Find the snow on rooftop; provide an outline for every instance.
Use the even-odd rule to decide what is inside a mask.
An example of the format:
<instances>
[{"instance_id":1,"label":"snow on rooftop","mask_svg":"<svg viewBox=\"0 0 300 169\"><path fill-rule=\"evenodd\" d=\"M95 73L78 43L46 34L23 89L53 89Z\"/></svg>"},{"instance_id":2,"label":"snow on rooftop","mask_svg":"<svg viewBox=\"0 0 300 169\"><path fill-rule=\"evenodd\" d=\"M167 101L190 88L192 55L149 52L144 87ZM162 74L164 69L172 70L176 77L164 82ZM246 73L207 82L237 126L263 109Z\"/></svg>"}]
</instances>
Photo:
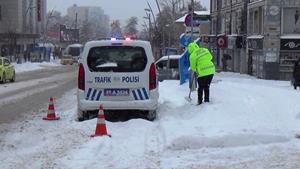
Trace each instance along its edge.
<instances>
[{"instance_id":1,"label":"snow on rooftop","mask_svg":"<svg viewBox=\"0 0 300 169\"><path fill-rule=\"evenodd\" d=\"M69 47L82 47L84 45L80 44L73 44L69 45Z\"/></svg>"},{"instance_id":2,"label":"snow on rooftop","mask_svg":"<svg viewBox=\"0 0 300 169\"><path fill-rule=\"evenodd\" d=\"M196 11L193 13L196 13L198 15L210 15L210 11ZM184 22L187 15L186 13L185 15L175 21L177 23L183 23Z\"/></svg>"}]
</instances>

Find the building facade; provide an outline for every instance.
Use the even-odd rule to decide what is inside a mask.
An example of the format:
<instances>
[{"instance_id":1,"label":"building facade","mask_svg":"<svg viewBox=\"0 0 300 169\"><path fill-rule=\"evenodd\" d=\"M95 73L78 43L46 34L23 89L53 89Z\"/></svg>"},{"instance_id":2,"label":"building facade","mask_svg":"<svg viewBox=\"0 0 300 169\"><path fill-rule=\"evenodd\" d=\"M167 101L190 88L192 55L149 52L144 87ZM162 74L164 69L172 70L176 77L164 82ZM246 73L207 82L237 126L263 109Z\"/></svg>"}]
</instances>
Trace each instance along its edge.
<instances>
[{"instance_id":1,"label":"building facade","mask_svg":"<svg viewBox=\"0 0 300 169\"><path fill-rule=\"evenodd\" d=\"M248 47L249 69L249 73L260 78L269 79L291 79L293 67L295 61L300 57L300 0L268 0L262 1L254 0L250 0L248 8L248 30L249 28L248 37Z\"/></svg>"},{"instance_id":2,"label":"building facade","mask_svg":"<svg viewBox=\"0 0 300 169\"><path fill-rule=\"evenodd\" d=\"M34 47L32 46L39 41L41 41L46 28L47 10L46 0L9 0L11 1L4 0L0 0L0 37L1 55L14 55L23 53L26 49Z\"/></svg>"},{"instance_id":3,"label":"building facade","mask_svg":"<svg viewBox=\"0 0 300 169\"><path fill-rule=\"evenodd\" d=\"M222 58L225 52L233 57L229 62L230 71L245 73L264 79L279 79L286 80L291 78L293 66L294 62L300 57L300 0L212 0L212 34L217 36L218 57ZM223 47L218 44L218 37L220 37L223 36L225 42ZM241 43L236 40L232 41L232 36L237 36L237 39L241 39ZM236 46L231 46L234 41ZM240 43L242 48L237 48ZM221 39L219 42L223 42Z\"/></svg>"},{"instance_id":4,"label":"building facade","mask_svg":"<svg viewBox=\"0 0 300 169\"><path fill-rule=\"evenodd\" d=\"M75 3L74 5L68 8L67 11L67 16L69 16L73 22L73 24L69 25L69 27L74 28L78 28L83 31L88 24L91 30L87 33L88 32L81 32L81 36L84 36L84 34L88 34L89 39L94 39L106 37L108 36L109 28L109 16L105 14L103 9L101 7L93 6L77 6Z\"/></svg>"},{"instance_id":5,"label":"building facade","mask_svg":"<svg viewBox=\"0 0 300 169\"><path fill-rule=\"evenodd\" d=\"M247 73L246 66L246 48L245 41L247 34L247 1L243 0L211 0L211 34L208 38L209 45L213 52L216 57L215 60L218 66L223 68L226 64L227 70L235 72ZM223 59L225 55L229 56L225 59Z\"/></svg>"},{"instance_id":6,"label":"building facade","mask_svg":"<svg viewBox=\"0 0 300 169\"><path fill-rule=\"evenodd\" d=\"M78 27L82 26L84 23L85 22L89 21L93 22L106 23L106 21L108 26L109 21L108 16L104 14L104 10L100 7L86 6L77 6L75 3L73 6L68 8L67 11L67 15L75 21L77 16L77 21Z\"/></svg>"}]
</instances>

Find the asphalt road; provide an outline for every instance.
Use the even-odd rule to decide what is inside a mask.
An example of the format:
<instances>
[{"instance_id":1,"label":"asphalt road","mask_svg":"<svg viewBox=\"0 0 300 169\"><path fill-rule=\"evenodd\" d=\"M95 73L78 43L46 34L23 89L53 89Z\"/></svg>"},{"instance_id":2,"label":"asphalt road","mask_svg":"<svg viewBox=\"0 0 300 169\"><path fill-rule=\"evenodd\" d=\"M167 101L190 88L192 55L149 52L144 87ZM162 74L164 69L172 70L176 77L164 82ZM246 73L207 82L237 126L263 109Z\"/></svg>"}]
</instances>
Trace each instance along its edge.
<instances>
[{"instance_id":1,"label":"asphalt road","mask_svg":"<svg viewBox=\"0 0 300 169\"><path fill-rule=\"evenodd\" d=\"M32 112L38 111L46 106L46 108L50 97L59 98L66 92L76 87L77 85L77 65L71 66L65 66L53 67L41 70L22 73L16 75L16 82L12 83L0 84L0 124L5 123L11 123L17 121L24 120L24 117Z\"/></svg>"}]
</instances>

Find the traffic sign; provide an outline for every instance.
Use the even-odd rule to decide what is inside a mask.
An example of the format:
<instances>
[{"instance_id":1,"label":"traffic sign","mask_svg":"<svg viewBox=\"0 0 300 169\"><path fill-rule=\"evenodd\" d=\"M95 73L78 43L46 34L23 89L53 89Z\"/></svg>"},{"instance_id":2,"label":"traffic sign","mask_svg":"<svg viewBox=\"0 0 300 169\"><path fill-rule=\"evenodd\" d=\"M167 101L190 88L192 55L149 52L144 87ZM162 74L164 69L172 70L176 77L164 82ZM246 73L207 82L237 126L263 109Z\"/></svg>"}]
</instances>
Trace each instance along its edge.
<instances>
[{"instance_id":1,"label":"traffic sign","mask_svg":"<svg viewBox=\"0 0 300 169\"><path fill-rule=\"evenodd\" d=\"M185 18L185 22L184 22L187 27L191 27L193 25L193 27L199 27L201 23L205 22L206 23L210 20L210 16L208 15L197 15L195 12L193 15L193 24L191 22L191 14L188 14Z\"/></svg>"}]
</instances>

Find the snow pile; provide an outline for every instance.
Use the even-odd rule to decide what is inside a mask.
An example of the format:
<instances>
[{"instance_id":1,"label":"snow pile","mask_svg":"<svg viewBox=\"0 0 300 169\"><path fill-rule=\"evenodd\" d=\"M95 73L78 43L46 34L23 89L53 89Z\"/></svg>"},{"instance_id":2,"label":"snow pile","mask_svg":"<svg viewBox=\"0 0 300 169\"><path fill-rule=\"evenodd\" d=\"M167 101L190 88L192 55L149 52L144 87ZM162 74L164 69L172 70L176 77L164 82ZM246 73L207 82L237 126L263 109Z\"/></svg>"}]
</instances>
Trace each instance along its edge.
<instances>
[{"instance_id":1,"label":"snow pile","mask_svg":"<svg viewBox=\"0 0 300 169\"><path fill-rule=\"evenodd\" d=\"M76 90L70 91L62 98L55 101L57 113L61 120L54 122L47 122L40 120L46 113L46 109L34 115L30 120L12 125L1 125L0 132L0 160L5 162L0 163L0 168L30 168L34 169L43 168L74 169L95 168L112 169L135 168L144 169L149 168L178 169L189 168L193 169L204 168L220 168L224 169L239 168L276 168L280 169L291 168L299 168L300 147L299 140L295 139L294 134L300 131L300 92L293 89L287 81L274 81L258 80L248 76L229 73L220 73L214 79L211 88L211 102L196 107L196 92L192 93L192 103L187 102L184 97L188 95L188 84L179 86L177 81L165 81L159 84L160 94L158 114L158 119L153 122L140 119L134 119L124 122L105 122L111 137L105 137L89 138L96 128L96 119L80 122L74 121L76 114Z\"/></svg>"},{"instance_id":2,"label":"snow pile","mask_svg":"<svg viewBox=\"0 0 300 169\"><path fill-rule=\"evenodd\" d=\"M44 69L50 67L61 66L61 64L59 64L59 60L53 60L50 62L43 62L39 63L33 62L27 62L20 64L13 63L16 73L26 72L31 71L42 69Z\"/></svg>"}]
</instances>

